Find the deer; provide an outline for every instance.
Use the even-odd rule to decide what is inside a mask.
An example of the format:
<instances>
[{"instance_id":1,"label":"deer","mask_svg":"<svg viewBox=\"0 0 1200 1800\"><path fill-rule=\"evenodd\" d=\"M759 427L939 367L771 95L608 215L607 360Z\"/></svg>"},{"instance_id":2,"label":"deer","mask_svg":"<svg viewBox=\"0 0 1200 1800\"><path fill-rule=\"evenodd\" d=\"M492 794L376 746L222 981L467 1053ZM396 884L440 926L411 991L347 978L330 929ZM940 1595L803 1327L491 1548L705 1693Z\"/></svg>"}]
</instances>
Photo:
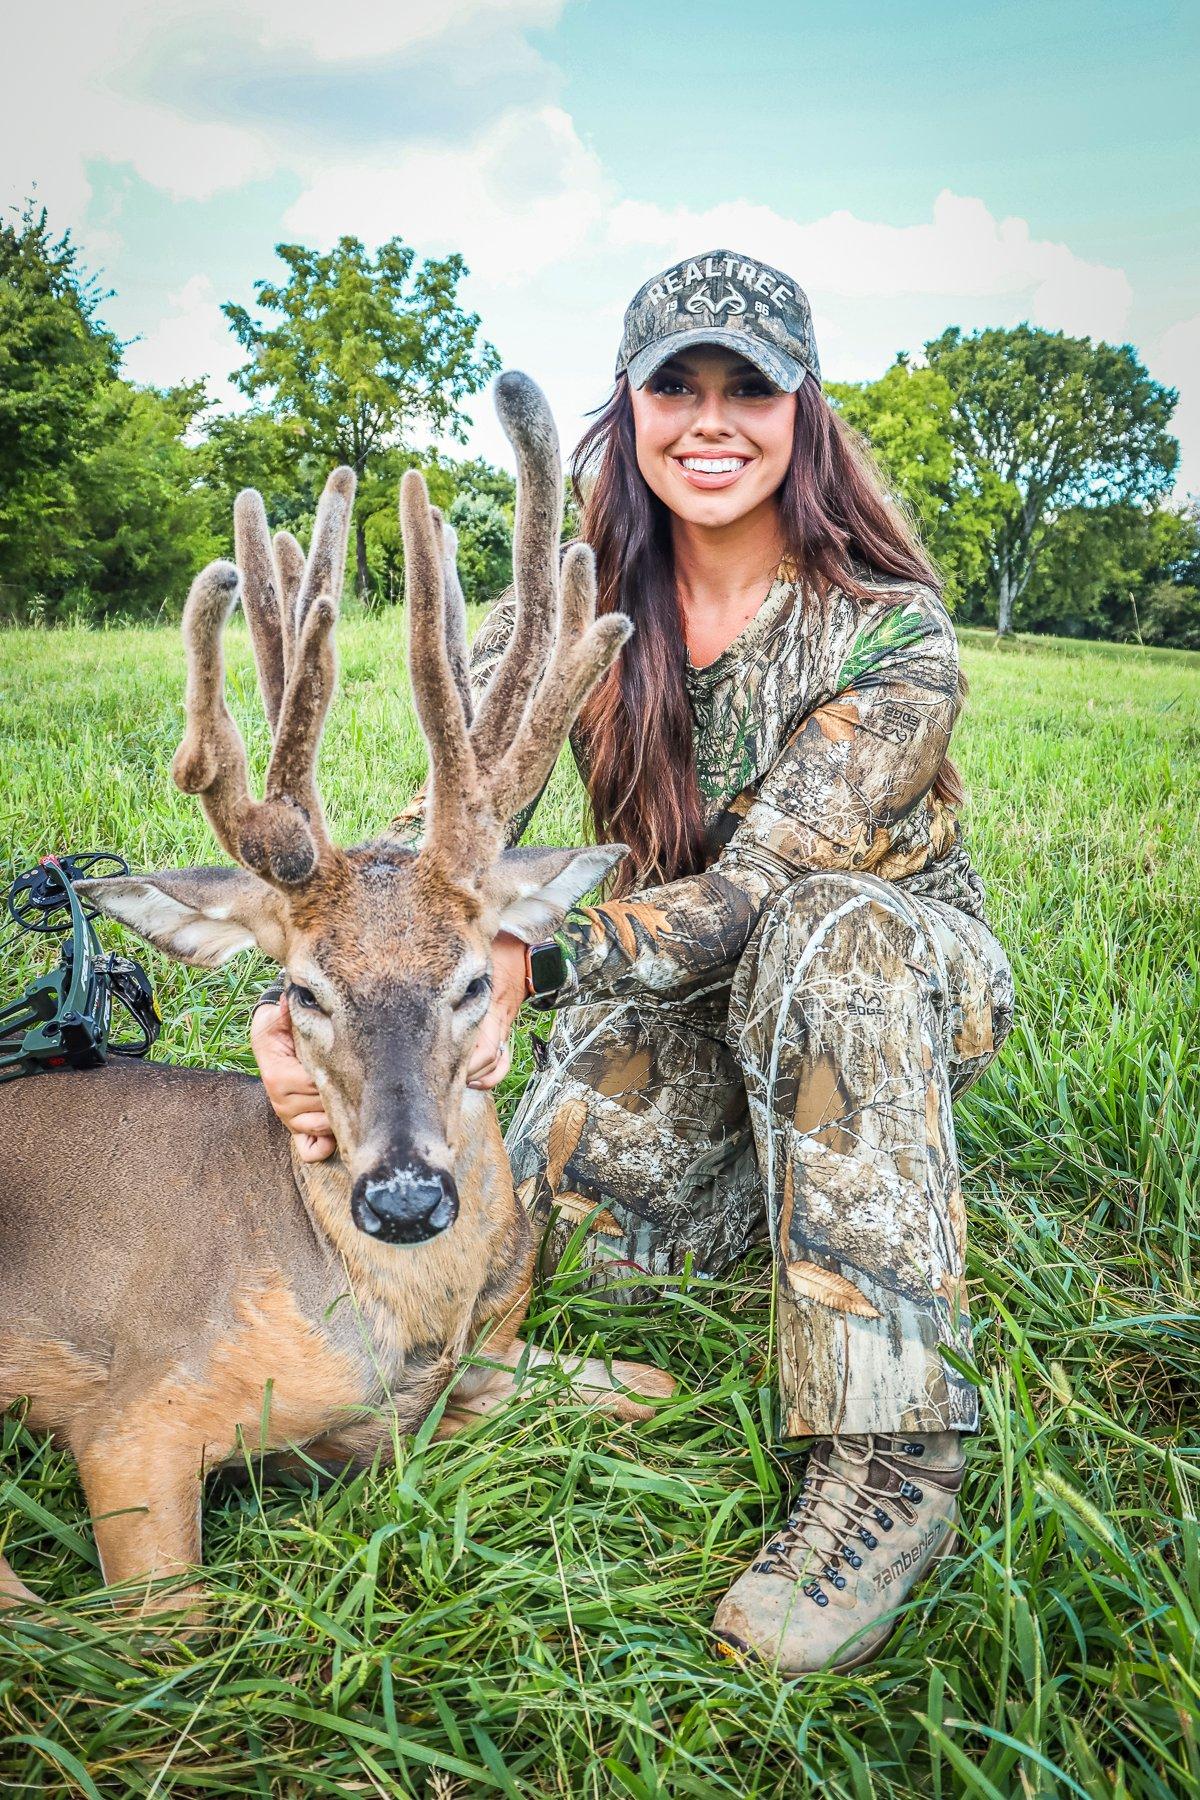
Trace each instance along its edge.
<instances>
[{"instance_id":1,"label":"deer","mask_svg":"<svg viewBox=\"0 0 1200 1800\"><path fill-rule=\"evenodd\" d=\"M336 682L334 638L354 496L354 472L335 469L319 501L308 557L290 533L271 535L260 495L245 489L234 502L235 560L210 563L194 580L185 603L186 731L171 768L179 789L196 796L229 865L81 881L86 900L176 960L212 968L255 946L284 970L298 1055L319 1089L338 1147L328 1163L303 1163L254 1076L121 1059L94 1070L45 1072L0 1088L0 1410L24 1402L27 1425L67 1447L77 1466L106 1584L143 1616L204 1606L200 1586L182 1587L200 1566L203 1479L247 1456L299 1453L320 1467L368 1464L447 1401L436 1435L446 1436L513 1398L528 1368L553 1359L518 1336L529 1302L537 1245L514 1187L492 1093L466 1086L467 1057L488 1005L491 942L502 928L529 942L545 936L626 852L622 844L564 848L507 847L505 823L541 791L580 708L633 629L621 614L597 616L594 559L582 543L560 555L563 491L557 434L545 397L528 376L510 370L496 382L495 405L517 460L513 636L477 705L468 682L466 612L449 532L415 470L404 474L400 493L412 693L428 756L424 837L416 845L388 832L352 849L332 843L316 784L317 751ZM224 628L241 597L272 741L262 800L251 797L246 746L225 701ZM626 1422L648 1418L676 1384L643 1364L576 1358L565 1364L567 1393ZM36 1598L0 1556L0 1605Z\"/></svg>"}]
</instances>

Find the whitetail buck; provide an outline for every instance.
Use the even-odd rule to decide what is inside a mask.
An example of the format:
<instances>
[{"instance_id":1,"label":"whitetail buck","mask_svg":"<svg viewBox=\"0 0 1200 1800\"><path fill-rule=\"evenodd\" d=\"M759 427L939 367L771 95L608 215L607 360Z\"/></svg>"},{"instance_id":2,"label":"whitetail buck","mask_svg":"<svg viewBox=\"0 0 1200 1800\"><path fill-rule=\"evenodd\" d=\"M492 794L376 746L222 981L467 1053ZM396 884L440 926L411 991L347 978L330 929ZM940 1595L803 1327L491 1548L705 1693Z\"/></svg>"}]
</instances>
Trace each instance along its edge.
<instances>
[{"instance_id":1,"label":"whitetail buck","mask_svg":"<svg viewBox=\"0 0 1200 1800\"><path fill-rule=\"evenodd\" d=\"M343 851L329 840L313 769L335 678L332 641L355 483L347 468L332 474L320 503L308 562L291 536L270 537L260 496L244 491L235 507L237 565L215 562L197 577L186 604L187 730L172 769L180 788L198 796L221 847L239 864L83 883L89 899L173 957L211 967L256 944L285 969L299 1056L317 1083L339 1150L325 1165L301 1165L255 1078L117 1061L98 1071L48 1073L0 1087L0 1408L26 1398L30 1426L50 1431L75 1455L108 1583L137 1583L134 1597L156 1606L150 1582L198 1563L203 1473L246 1453L304 1445L319 1462L361 1461L423 1420L483 1331L492 1368L473 1363L458 1375L441 1429L447 1432L512 1395L534 1251L531 1227L516 1198L491 1094L466 1088L467 1057L489 1002L491 942L500 928L536 940L622 855L622 847L504 850L505 821L539 791L580 707L629 634L623 617L596 618L593 559L578 545L559 563L562 494L557 438L543 395L526 377L510 372L497 383L497 407L519 463L514 565L518 610L512 640L476 710L468 687L462 594L420 475L407 473L401 491L413 690L432 765L425 838L418 851L386 837ZM263 802L250 797L244 743L225 705L222 632L241 589L273 742ZM663 1398L674 1383L642 1365L587 1362L572 1370L577 1390L627 1420L650 1412L621 1388ZM0 1595L32 1598L1 1557Z\"/></svg>"}]
</instances>

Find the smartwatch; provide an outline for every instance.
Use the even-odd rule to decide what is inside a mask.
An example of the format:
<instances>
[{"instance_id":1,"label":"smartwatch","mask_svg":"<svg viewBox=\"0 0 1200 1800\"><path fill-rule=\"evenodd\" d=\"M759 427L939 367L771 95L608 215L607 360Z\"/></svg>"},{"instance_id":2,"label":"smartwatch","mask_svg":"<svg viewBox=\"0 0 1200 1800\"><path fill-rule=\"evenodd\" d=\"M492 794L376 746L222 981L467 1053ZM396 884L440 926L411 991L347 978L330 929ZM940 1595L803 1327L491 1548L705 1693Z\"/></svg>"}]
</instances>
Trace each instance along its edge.
<instances>
[{"instance_id":1,"label":"smartwatch","mask_svg":"<svg viewBox=\"0 0 1200 1800\"><path fill-rule=\"evenodd\" d=\"M538 997L554 992L564 985L567 973L565 953L560 943L553 937L526 946L526 981L528 997Z\"/></svg>"}]
</instances>

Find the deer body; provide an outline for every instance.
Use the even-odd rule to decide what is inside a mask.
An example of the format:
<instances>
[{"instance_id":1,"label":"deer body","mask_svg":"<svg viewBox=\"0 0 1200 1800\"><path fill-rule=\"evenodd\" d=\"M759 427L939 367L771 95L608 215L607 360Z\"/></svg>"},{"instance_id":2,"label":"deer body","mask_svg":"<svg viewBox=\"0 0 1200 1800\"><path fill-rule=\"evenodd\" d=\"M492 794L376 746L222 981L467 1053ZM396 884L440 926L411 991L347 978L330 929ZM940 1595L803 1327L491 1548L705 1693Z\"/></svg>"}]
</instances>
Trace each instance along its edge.
<instances>
[{"instance_id":1,"label":"deer body","mask_svg":"<svg viewBox=\"0 0 1200 1800\"><path fill-rule=\"evenodd\" d=\"M305 1446L319 1463L369 1462L377 1449L418 1427L482 1333L488 1360L515 1361L534 1253L530 1225L513 1194L493 1103L480 1092L464 1108L464 1143L454 1166L461 1208L454 1230L404 1248L371 1242L350 1220L350 1178L340 1160L306 1167L252 1077L117 1062L102 1070L41 1076L0 1090L0 1132L15 1149L0 1187L0 1409L25 1397L29 1427L51 1433L77 1460L109 1582L170 1574L199 1561L201 1483L206 1472L251 1455ZM442 1427L446 1431L513 1391L503 1369L470 1369ZM0 1592L22 1597L24 1588L0 1565ZM602 1366L591 1366L582 1379L597 1392L608 1383ZM21 1151L37 1143L55 1145L53 1158ZM621 1399L628 1417L646 1410Z\"/></svg>"},{"instance_id":2,"label":"deer body","mask_svg":"<svg viewBox=\"0 0 1200 1800\"><path fill-rule=\"evenodd\" d=\"M235 1426L254 1450L305 1441L358 1421L358 1413L394 1399L402 1431L415 1429L488 1319L514 1303L527 1280L531 1232L522 1208L506 1197L494 1106L480 1093L469 1108L480 1134L456 1161L461 1227L402 1250L367 1239L350 1221L350 1178L340 1162L303 1166L256 1079L148 1064L112 1064L102 1070L44 1076L0 1092L0 1129L17 1149L5 1172L0 1223L5 1249L0 1297L0 1403L29 1396L31 1425L59 1433L70 1447L96 1429L129 1393L158 1393L164 1413L226 1380L231 1404L206 1432L203 1449L207 1466L239 1454ZM80 1371L75 1389L61 1393L37 1365L40 1355ZM44 1131L56 1143L53 1160L22 1154ZM238 1355L251 1357L255 1376L249 1381ZM292 1393L300 1380L311 1401ZM274 1384L264 1414L265 1381Z\"/></svg>"},{"instance_id":3,"label":"deer body","mask_svg":"<svg viewBox=\"0 0 1200 1800\"><path fill-rule=\"evenodd\" d=\"M29 1424L54 1433L76 1456L107 1581L146 1584L199 1562L201 1481L207 1469L255 1453L306 1445L317 1461L362 1461L420 1423L451 1384L443 1434L509 1397L523 1347L516 1335L527 1305L534 1250L530 1222L517 1200L491 1095L466 1088L466 1063L490 994L490 946L499 928L537 938L624 852L621 845L578 850L504 850L503 821L540 788L580 706L629 633L622 618L595 619L590 555L572 551L559 584L560 475L553 427L539 391L520 375L498 383L501 419L518 452L517 627L476 716L466 682L464 617L451 549L417 475L402 487L413 689L432 762L427 839L419 851L385 837L346 851L329 841L313 773L334 680L332 636L344 565L354 478L338 470L326 486L308 560L284 533L271 542L257 494L242 494L235 512L238 565L212 564L194 582L183 621L188 654L188 732L173 765L177 784L199 796L217 837L237 865L81 883L85 896L176 958L212 966L256 944L285 968L298 1054L315 1080L338 1141L337 1158L304 1166L255 1079L145 1064L41 1075L0 1089L6 1165L0 1179L0 1408L27 1399ZM224 705L221 630L241 590L274 739L264 801L250 798L243 741ZM620 1386L662 1397L674 1384L655 1370L587 1362L572 1372L579 1389L625 1419L649 1413ZM0 1599L32 1598L0 1556ZM480 1338L487 1364L457 1367Z\"/></svg>"}]
</instances>

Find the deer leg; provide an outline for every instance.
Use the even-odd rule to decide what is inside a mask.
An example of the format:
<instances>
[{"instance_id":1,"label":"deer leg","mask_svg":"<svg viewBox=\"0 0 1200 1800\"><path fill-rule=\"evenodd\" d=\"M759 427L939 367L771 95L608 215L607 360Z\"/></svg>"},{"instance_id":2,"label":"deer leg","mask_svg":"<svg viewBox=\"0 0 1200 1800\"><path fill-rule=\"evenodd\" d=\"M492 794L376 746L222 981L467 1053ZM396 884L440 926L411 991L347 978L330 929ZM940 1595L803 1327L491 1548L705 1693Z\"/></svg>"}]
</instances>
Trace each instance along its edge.
<instances>
[{"instance_id":1,"label":"deer leg","mask_svg":"<svg viewBox=\"0 0 1200 1800\"><path fill-rule=\"evenodd\" d=\"M469 1368L456 1384L448 1408L435 1434L439 1439L452 1436L479 1417L491 1413L520 1393L523 1386L515 1367L528 1350L528 1367L552 1365L563 1368L570 1376L569 1397L592 1405L598 1410L628 1423L652 1418L656 1408L633 1395L645 1395L656 1401L667 1400L677 1387L673 1377L648 1365L614 1360L610 1369L600 1360L579 1358L562 1361L548 1352L514 1338L503 1353L501 1366Z\"/></svg>"},{"instance_id":2,"label":"deer leg","mask_svg":"<svg viewBox=\"0 0 1200 1800\"><path fill-rule=\"evenodd\" d=\"M95 1438L75 1455L92 1522L105 1585L128 1588L120 1602L144 1615L182 1612L193 1624L201 1618L198 1587L154 1593L153 1584L195 1567L200 1561L203 1447L188 1439L126 1429L110 1438Z\"/></svg>"}]
</instances>

